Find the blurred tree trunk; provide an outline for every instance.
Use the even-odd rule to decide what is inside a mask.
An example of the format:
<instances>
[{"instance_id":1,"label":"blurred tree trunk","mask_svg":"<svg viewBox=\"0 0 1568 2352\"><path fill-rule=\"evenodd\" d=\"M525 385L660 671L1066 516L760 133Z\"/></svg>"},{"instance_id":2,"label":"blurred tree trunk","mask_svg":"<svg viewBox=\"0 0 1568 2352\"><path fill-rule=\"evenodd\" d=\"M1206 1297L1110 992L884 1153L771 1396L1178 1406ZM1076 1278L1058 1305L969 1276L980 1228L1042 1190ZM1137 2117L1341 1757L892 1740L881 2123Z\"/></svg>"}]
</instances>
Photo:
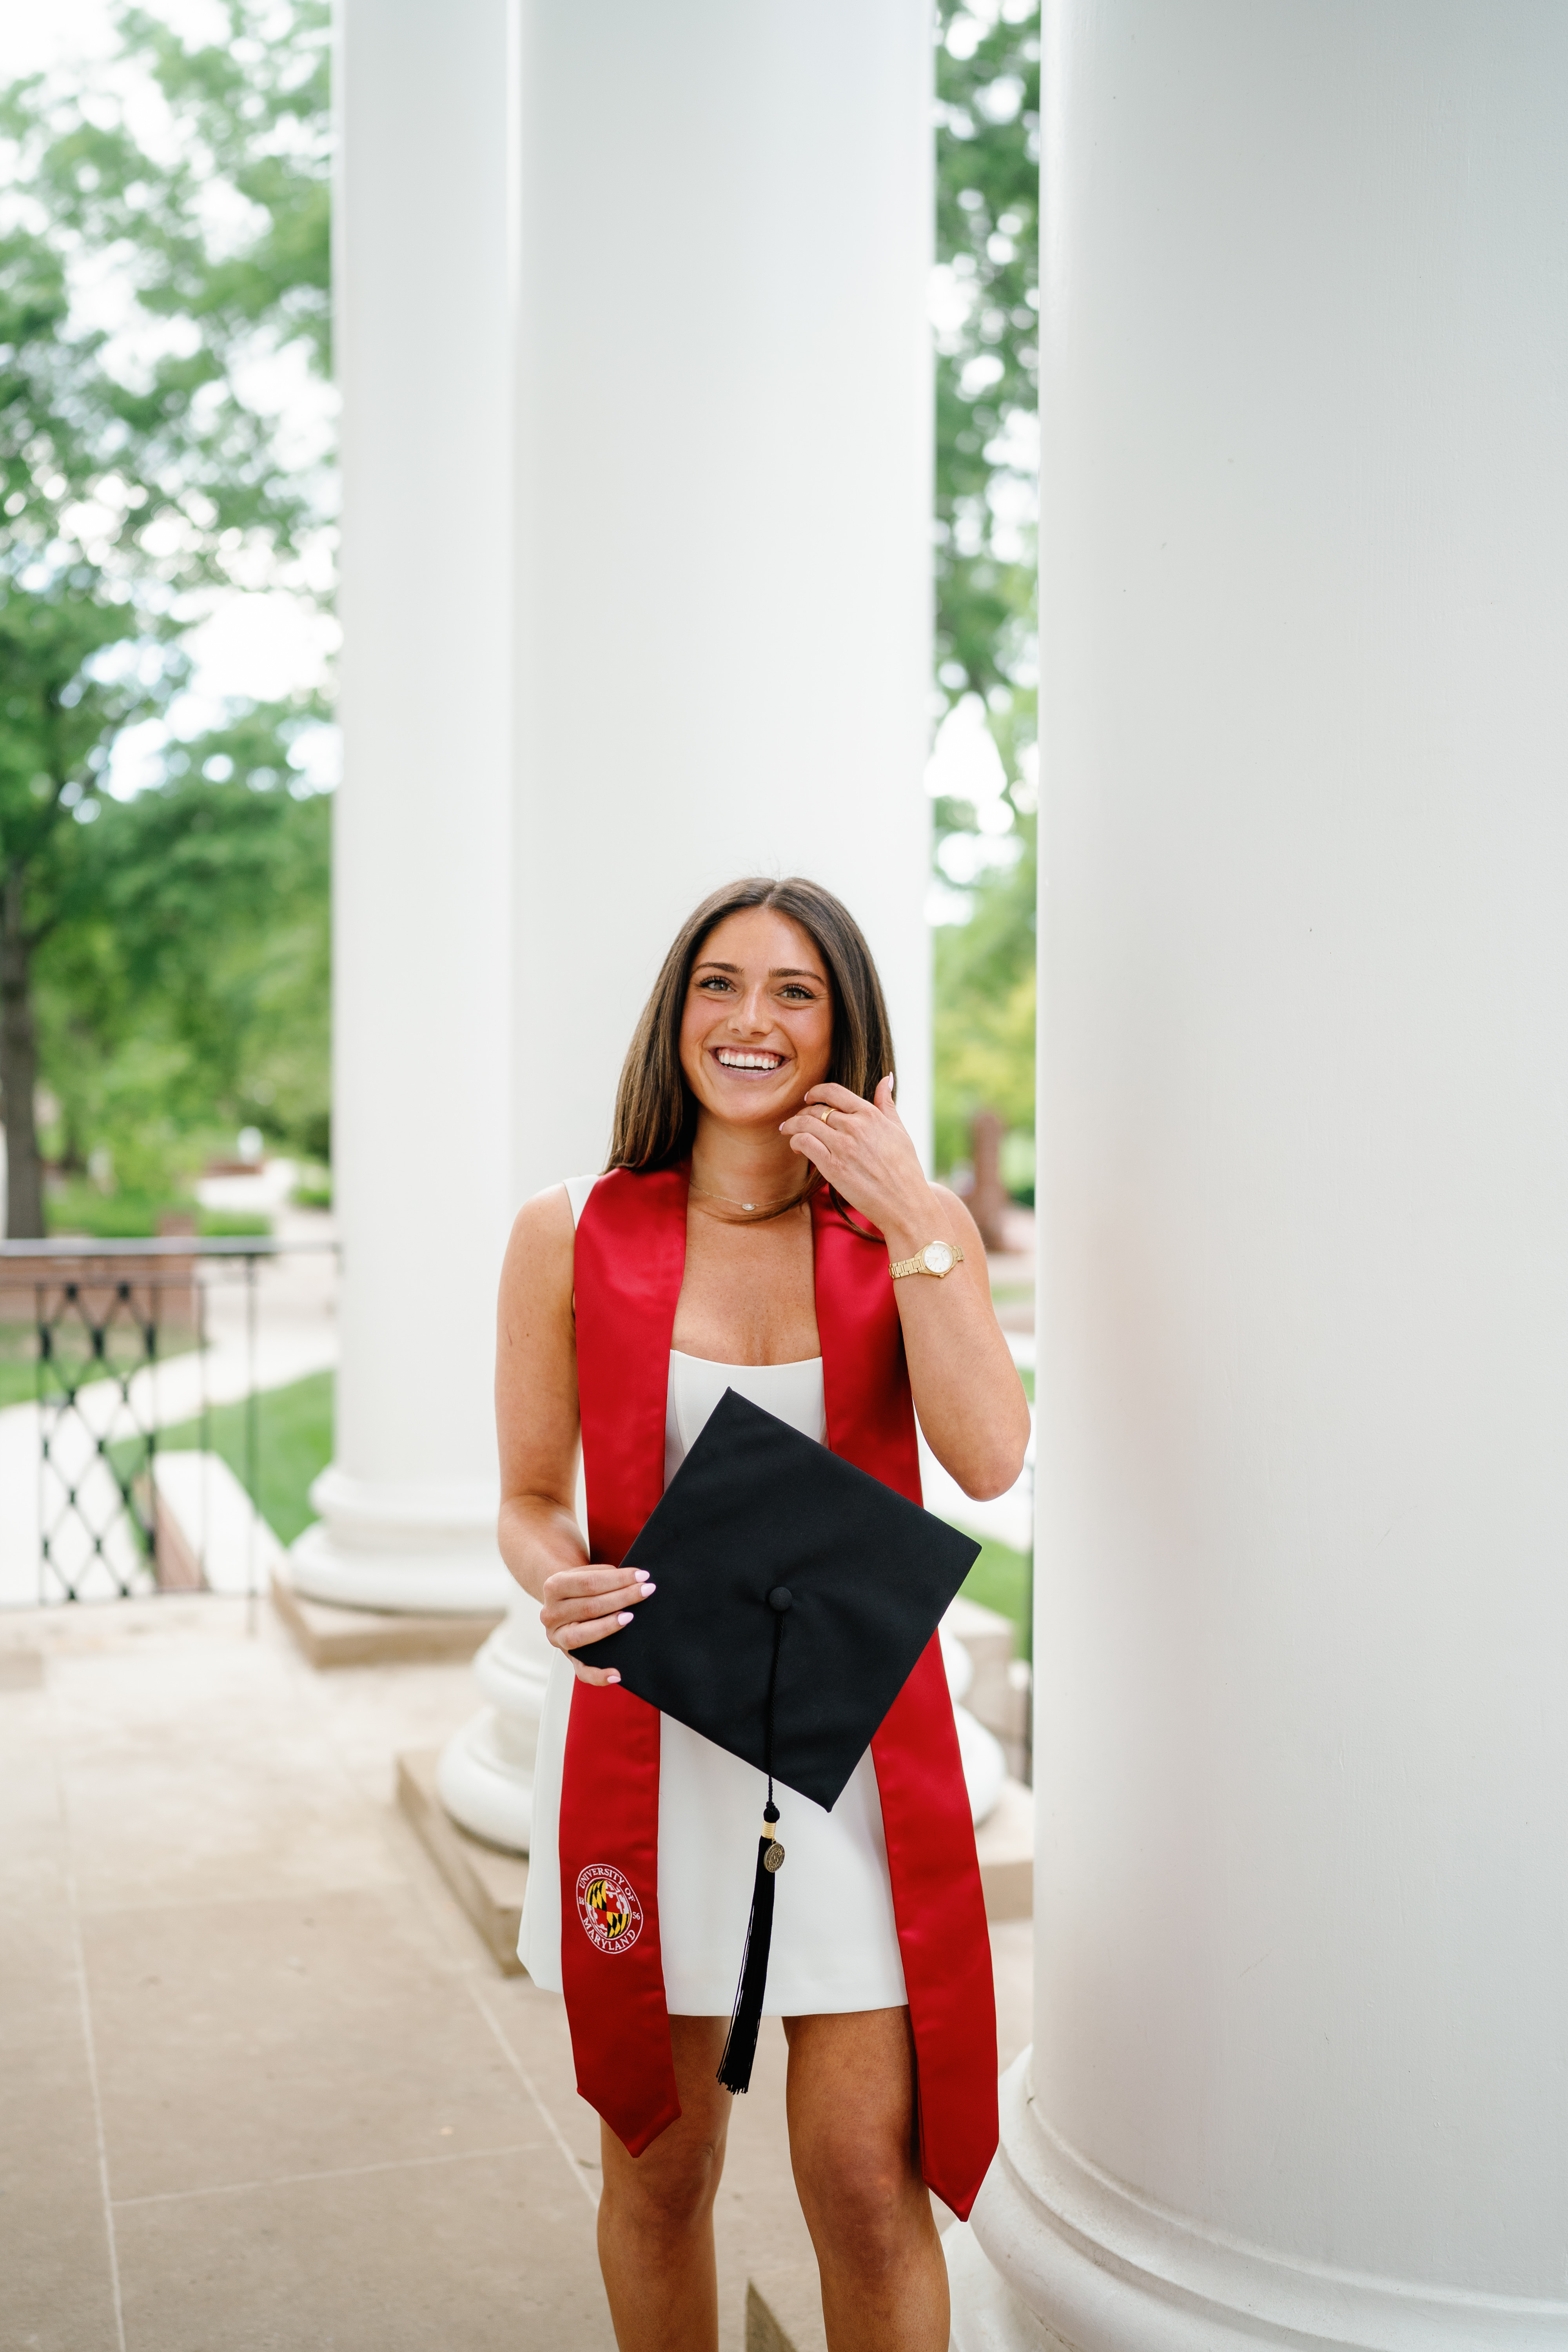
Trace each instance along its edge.
<instances>
[{"instance_id":1,"label":"blurred tree trunk","mask_svg":"<svg viewBox=\"0 0 1568 2352\"><path fill-rule=\"evenodd\" d=\"M967 1202L988 1253L1006 1248L1005 1220L1010 1204L1001 1176L1001 1149L1005 1122L994 1110L983 1110L973 1119L971 1133L973 1175Z\"/></svg>"},{"instance_id":2,"label":"blurred tree trunk","mask_svg":"<svg viewBox=\"0 0 1568 2352\"><path fill-rule=\"evenodd\" d=\"M37 1046L30 986L30 942L24 929L23 879L19 866L11 866L0 888L0 1099L3 1103L7 1160L6 1238L33 1239L44 1237L42 1176L36 1122Z\"/></svg>"}]
</instances>

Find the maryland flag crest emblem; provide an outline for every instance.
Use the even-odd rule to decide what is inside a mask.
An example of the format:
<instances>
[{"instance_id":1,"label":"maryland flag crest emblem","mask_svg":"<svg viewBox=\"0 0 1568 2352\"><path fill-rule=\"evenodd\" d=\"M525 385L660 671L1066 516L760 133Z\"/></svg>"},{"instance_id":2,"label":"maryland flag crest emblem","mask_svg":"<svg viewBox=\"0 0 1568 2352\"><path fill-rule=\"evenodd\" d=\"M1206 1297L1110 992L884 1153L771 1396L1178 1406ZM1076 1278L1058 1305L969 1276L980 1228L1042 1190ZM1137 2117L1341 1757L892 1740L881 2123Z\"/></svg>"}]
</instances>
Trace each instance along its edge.
<instances>
[{"instance_id":1,"label":"maryland flag crest emblem","mask_svg":"<svg viewBox=\"0 0 1568 2352\"><path fill-rule=\"evenodd\" d=\"M575 1888L579 1918L591 1943L602 1952L616 1953L629 1949L636 1942L643 1926L643 1910L635 1890L622 1873L609 1864L591 1864L580 1872Z\"/></svg>"}]
</instances>

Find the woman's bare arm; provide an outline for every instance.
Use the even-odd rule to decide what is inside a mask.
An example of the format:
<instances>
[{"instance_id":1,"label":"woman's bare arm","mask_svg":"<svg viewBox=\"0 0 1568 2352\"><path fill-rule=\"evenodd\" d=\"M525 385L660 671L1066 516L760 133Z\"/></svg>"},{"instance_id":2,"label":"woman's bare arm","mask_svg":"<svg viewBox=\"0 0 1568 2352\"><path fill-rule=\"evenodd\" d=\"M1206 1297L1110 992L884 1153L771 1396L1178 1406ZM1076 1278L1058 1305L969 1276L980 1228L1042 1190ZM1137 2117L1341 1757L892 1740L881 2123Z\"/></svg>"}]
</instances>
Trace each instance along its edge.
<instances>
[{"instance_id":1,"label":"woman's bare arm","mask_svg":"<svg viewBox=\"0 0 1568 2352\"><path fill-rule=\"evenodd\" d=\"M963 1248L963 1259L946 1277L905 1276L895 1285L916 1412L931 1451L967 1494L979 1500L1007 1492L1021 1473L1030 1433L1029 1405L993 1305L984 1246L967 1206L944 1185L929 1186L931 1210L923 1233L914 1219L904 1233L888 1235L890 1254L911 1255L931 1239L947 1238Z\"/></svg>"},{"instance_id":2,"label":"woman's bare arm","mask_svg":"<svg viewBox=\"0 0 1568 2352\"><path fill-rule=\"evenodd\" d=\"M795 1150L810 1160L842 1196L882 1231L892 1260L912 1256L934 1239L960 1244L964 1257L946 1276L906 1276L895 1284L915 1409L931 1450L967 1495L981 1500L1006 1492L1021 1473L1031 1428L1027 1402L992 1303L984 1247L968 1210L949 1189L929 1183L894 1105L891 1083L884 1078L869 1103L830 1082L807 1089L805 1109L781 1124Z\"/></svg>"},{"instance_id":3,"label":"woman's bare arm","mask_svg":"<svg viewBox=\"0 0 1568 2352\"><path fill-rule=\"evenodd\" d=\"M574 1654L628 1622L630 1607L654 1591L642 1571L593 1563L575 1517L576 1463L580 1433L573 1300L574 1222L565 1189L558 1187L526 1202L514 1223L503 1266L498 1305L496 1402L502 1496L498 1531L501 1557L518 1583L542 1603L542 1621L551 1642L570 1655L578 1677L596 1684L619 1678L583 1663Z\"/></svg>"}]
</instances>

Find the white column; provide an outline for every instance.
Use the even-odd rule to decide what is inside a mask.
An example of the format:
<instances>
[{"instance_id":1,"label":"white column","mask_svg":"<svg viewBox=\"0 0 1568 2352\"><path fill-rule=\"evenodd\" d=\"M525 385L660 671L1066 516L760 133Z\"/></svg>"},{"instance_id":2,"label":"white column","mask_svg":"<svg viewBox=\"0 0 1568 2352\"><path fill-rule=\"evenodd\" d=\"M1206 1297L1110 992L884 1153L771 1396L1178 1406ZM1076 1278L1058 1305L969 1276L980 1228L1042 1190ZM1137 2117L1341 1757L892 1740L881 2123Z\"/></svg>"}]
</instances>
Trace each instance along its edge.
<instances>
[{"instance_id":1,"label":"white column","mask_svg":"<svg viewBox=\"0 0 1568 2352\"><path fill-rule=\"evenodd\" d=\"M803 0L789 8L735 7L726 0L611 0L592 8L521 0L516 860L514 984L518 1075L513 1163L519 1197L604 1162L616 1078L637 1014L678 924L710 887L743 874L805 872L840 892L867 930L890 994L904 1111L924 1146L929 1134L928 807L922 788L931 698L930 21L921 0ZM491 1837L502 1710L461 1734L443 1763L443 1793L460 1819ZM531 1603L521 1602L479 1667L499 1707L502 1661L533 1703ZM527 1789L514 1778L510 1839L525 1843Z\"/></svg>"},{"instance_id":2,"label":"white column","mask_svg":"<svg viewBox=\"0 0 1568 2352\"><path fill-rule=\"evenodd\" d=\"M1007 2086L1002 2158L953 2253L960 2349L1064 2343L1079 2352L1568 2345L1568 1887L1561 1841L1568 1798L1568 1136L1561 1075L1568 1062L1568 313L1567 13L1534 0L1381 0L1355 9L1299 0L1054 0L1046 58L1044 689L1048 908L1044 977L1037 2043Z\"/></svg>"},{"instance_id":3,"label":"white column","mask_svg":"<svg viewBox=\"0 0 1568 2352\"><path fill-rule=\"evenodd\" d=\"M334 872L334 1176L344 1247L335 1460L313 1491L322 1518L294 1548L293 1576L312 1595L379 1608L470 1611L499 1606L510 1589L494 1541L497 1483L490 1392L495 1284L511 1208L510 797L510 345L508 320L506 0L340 0L337 336L343 404L342 691L344 774L337 797Z\"/></svg>"},{"instance_id":4,"label":"white column","mask_svg":"<svg viewBox=\"0 0 1568 2352\"><path fill-rule=\"evenodd\" d=\"M521 1192L603 1163L615 1081L635 1019L678 923L710 887L743 873L805 871L840 892L868 929L890 991L908 1110L923 1138L929 1124L928 813L921 784L931 712L930 26L922 0L801 0L788 8L734 7L728 0L610 0L592 8L522 0L519 406L518 777L515 1006L529 1081L517 1097L516 1169Z\"/></svg>"}]
</instances>

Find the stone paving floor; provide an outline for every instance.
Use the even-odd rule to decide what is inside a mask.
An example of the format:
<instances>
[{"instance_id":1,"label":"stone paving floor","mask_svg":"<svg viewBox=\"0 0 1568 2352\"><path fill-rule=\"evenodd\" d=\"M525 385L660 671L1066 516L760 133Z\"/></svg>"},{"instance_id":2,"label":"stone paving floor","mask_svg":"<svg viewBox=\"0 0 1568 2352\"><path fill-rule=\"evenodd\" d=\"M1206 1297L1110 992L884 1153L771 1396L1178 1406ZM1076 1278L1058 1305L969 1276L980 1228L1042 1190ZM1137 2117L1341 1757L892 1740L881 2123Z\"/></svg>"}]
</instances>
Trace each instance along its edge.
<instances>
[{"instance_id":1,"label":"stone paving floor","mask_svg":"<svg viewBox=\"0 0 1568 2352\"><path fill-rule=\"evenodd\" d=\"M393 1804L393 1756L437 1743L473 1711L468 1670L449 1664L311 1672L266 1609L211 1596L0 1614L0 2352L608 2352L614 2342L595 2263L597 2123L575 2095L562 2003L526 1981L499 1976ZM752 2095L738 2105L719 2218L724 2352L740 2352L747 2266L812 2263L784 2148L782 2033L768 2026ZM1004 2064L1026 2040L1031 1928L994 1930Z\"/></svg>"}]
</instances>

